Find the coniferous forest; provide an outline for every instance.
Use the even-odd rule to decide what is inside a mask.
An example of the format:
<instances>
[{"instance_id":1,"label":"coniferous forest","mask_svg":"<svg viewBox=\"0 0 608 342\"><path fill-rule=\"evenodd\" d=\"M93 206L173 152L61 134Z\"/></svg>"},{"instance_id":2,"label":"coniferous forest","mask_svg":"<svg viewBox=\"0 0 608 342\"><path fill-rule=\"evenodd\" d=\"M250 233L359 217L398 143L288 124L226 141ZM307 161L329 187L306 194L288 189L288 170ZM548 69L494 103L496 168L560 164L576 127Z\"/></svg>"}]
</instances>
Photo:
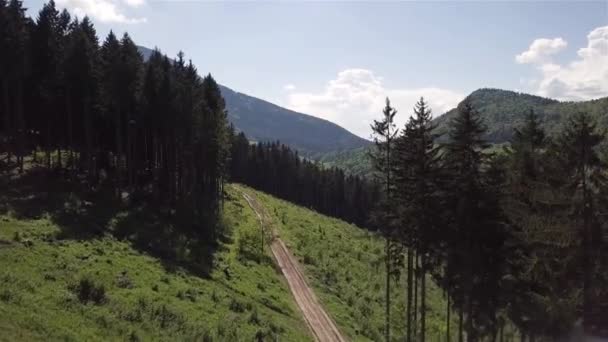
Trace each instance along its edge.
<instances>
[{"instance_id":1,"label":"coniferous forest","mask_svg":"<svg viewBox=\"0 0 608 342\"><path fill-rule=\"evenodd\" d=\"M430 278L443 289L447 298L446 340L450 341L450 331L455 331L459 341L502 340L505 325L514 325L525 341L563 339L578 324L587 332L605 336L608 325L608 264L606 238L607 191L606 166L599 147L606 137L587 113L572 113L557 136L547 136L534 112L530 110L523 125L515 130L510 146L491 153L482 137L486 130L483 120L467 98L459 106L457 116L450 122L447 143L439 145L430 109L422 98L416 105L413 114L403 129L397 130L393 122L396 111L387 100L383 115L373 126L376 148L372 156L378 180L382 184L383 200L372 215L386 238L386 303L391 301L390 291L404 291L393 287L392 276L404 271L407 279L406 300L407 340L425 341L426 283ZM457 326L450 326L450 313L457 315ZM388 341L391 329L387 322L386 332Z\"/></svg>"},{"instance_id":2,"label":"coniferous forest","mask_svg":"<svg viewBox=\"0 0 608 342\"><path fill-rule=\"evenodd\" d=\"M118 38L113 32L100 41L89 18L73 18L66 10L59 12L52 0L45 4L35 19L27 17L21 0L0 0L0 75L1 79L0 122L2 163L22 173L33 167L43 168L48 177L58 177L87 186L92 191L110 191L117 201L149 203L164 209L190 238L212 242L218 238L225 182L239 182L281 198L367 228L384 236L386 341L392 341L389 309L393 291L406 291L406 341L425 341L428 282L438 284L447 299L446 341L456 334L459 341L503 340L503 329L514 326L524 341L554 340L567 335L577 324L589 333L608 335L608 184L605 152L600 149L607 136L587 113L570 113L559 132L549 135L532 109L514 134L510 145L500 150L490 150L483 138L486 131L482 116L468 100L462 102L440 141L429 106L421 98L404 128L393 124L397 113L388 100L381 116L372 126L376 144L370 156L375 169L374 179L350 175L299 156L298 152L280 143L252 143L228 124L226 106L218 85L211 75L200 78L195 67L181 52L172 60L156 49L146 62L127 33ZM406 289L397 287L399 276L406 277Z\"/></svg>"}]
</instances>

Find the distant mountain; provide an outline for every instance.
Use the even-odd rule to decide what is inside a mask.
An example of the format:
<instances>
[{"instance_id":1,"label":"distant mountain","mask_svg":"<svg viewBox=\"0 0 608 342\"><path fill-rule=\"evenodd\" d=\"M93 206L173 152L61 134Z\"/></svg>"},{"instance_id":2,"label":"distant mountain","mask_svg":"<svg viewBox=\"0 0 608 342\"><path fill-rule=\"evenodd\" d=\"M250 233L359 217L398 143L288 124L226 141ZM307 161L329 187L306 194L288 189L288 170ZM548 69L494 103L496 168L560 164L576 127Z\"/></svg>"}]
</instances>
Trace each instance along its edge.
<instances>
[{"instance_id":1,"label":"distant mountain","mask_svg":"<svg viewBox=\"0 0 608 342\"><path fill-rule=\"evenodd\" d=\"M219 85L226 103L229 119L239 131L243 131L252 141L279 141L293 148L310 157L320 156L326 153L344 151L368 146L370 142L351 133L345 129L329 121L309 115L296 112L271 103L233 90L225 86ZM140 46L139 50L144 59L148 59L153 50Z\"/></svg>"},{"instance_id":2,"label":"distant mountain","mask_svg":"<svg viewBox=\"0 0 608 342\"><path fill-rule=\"evenodd\" d=\"M485 138L492 143L502 143L509 142L512 136L514 128L521 126L526 113L532 108L539 115L542 125L550 135L558 131L562 124L569 115L579 111L587 112L596 118L599 127L608 128L608 97L594 100L577 102L561 102L557 100L505 90L484 88L475 91L468 96L472 104L480 113L488 130ZM438 126L438 132L445 134L448 130L449 121L457 115L457 109L455 108L436 118L435 122ZM441 140L445 140L448 136L444 136Z\"/></svg>"},{"instance_id":3,"label":"distant mountain","mask_svg":"<svg viewBox=\"0 0 608 342\"><path fill-rule=\"evenodd\" d=\"M569 115L580 111L589 112L597 121L599 128L608 131L608 97L594 100L578 102L564 102L523 93L497 89L486 89L478 89L469 95L474 107L480 112L488 131L485 137L487 141L493 144L509 143L514 129L522 125L525 115L530 109L534 109L541 119L541 123L549 135L557 133ZM367 154L371 146L348 151L324 154L320 159L325 165L340 167L353 174L364 175L370 175L372 170L371 162ZM435 118L434 122L438 125L437 132L442 134L439 142L446 142L450 120L457 115L457 109L455 108Z\"/></svg>"}]
</instances>

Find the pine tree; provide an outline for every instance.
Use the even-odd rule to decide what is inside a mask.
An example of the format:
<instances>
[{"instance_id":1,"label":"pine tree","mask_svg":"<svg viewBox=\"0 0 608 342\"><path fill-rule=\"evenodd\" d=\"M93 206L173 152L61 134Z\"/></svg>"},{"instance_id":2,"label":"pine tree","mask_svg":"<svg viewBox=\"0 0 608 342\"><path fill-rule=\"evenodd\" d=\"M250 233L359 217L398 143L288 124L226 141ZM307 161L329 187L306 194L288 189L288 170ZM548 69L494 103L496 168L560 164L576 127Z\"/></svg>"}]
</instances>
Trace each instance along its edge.
<instances>
[{"instance_id":1,"label":"pine tree","mask_svg":"<svg viewBox=\"0 0 608 342\"><path fill-rule=\"evenodd\" d=\"M442 205L444 201L442 191L443 170L439 146L435 145L435 126L432 122L432 113L422 97L414 108L414 114L409 120L395 144L395 172L396 194L400 204L400 225L404 230L400 233L408 253L407 282L408 286L407 297L407 340L412 341L412 317L411 306L414 251L420 256L421 263L420 280L420 336L417 340L424 341L426 336L426 275L430 268L438 262L435 258L435 250L441 247L437 244L442 233L439 212L443 212Z\"/></svg>"},{"instance_id":2,"label":"pine tree","mask_svg":"<svg viewBox=\"0 0 608 342\"><path fill-rule=\"evenodd\" d=\"M371 127L374 134L375 149L370 155L379 181L382 185L383 198L378 206L374 215L374 225L379 226L385 238L385 258L386 276L385 299L385 340L390 342L390 312L391 286L390 281L394 271L393 263L396 255L393 250L394 246L395 233L394 202L393 153L394 143L399 130L395 128L394 119L397 112L390 104L390 100L387 97L385 106L382 113L383 115L380 120L375 120Z\"/></svg>"},{"instance_id":3,"label":"pine tree","mask_svg":"<svg viewBox=\"0 0 608 342\"><path fill-rule=\"evenodd\" d=\"M28 56L27 52L29 36L27 29L27 22L24 9L21 0L11 0L8 4L0 3L0 31L2 35L0 42L2 50L0 61L0 75L2 75L2 111L4 115L4 128L5 142L8 146L7 151L7 158L10 163L10 155L15 153L21 172L23 172L23 157L25 153L24 142L25 138L24 97L24 87L28 71Z\"/></svg>"},{"instance_id":4,"label":"pine tree","mask_svg":"<svg viewBox=\"0 0 608 342\"><path fill-rule=\"evenodd\" d=\"M453 119L449 135L450 141L446 147L446 161L451 174L452 181L449 185L449 207L453 209L452 231L448 232L448 257L445 275L447 285L455 304L459 309L459 340L463 341L464 315L466 311L466 332L469 340L475 340L488 331L480 331L479 327L491 327L495 322L495 315L498 308L493 300L498 296L499 286L498 276L504 265L501 255L504 251L505 229L499 204L497 187L491 183L496 183L494 175L487 171L491 169L487 154L483 151L487 146L482 137L485 129L479 114L472 106L468 98L458 106L458 116Z\"/></svg>"},{"instance_id":5,"label":"pine tree","mask_svg":"<svg viewBox=\"0 0 608 342\"><path fill-rule=\"evenodd\" d=\"M574 221L580 236L580 262L582 274L583 303L582 307L584 327L589 330L594 330L592 310L598 291L596 287L597 275L601 274L599 261L601 257L598 252L602 249L602 214L605 214L605 194L608 183L604 171L604 165L597 152L597 148L605 138L604 133L598 133L595 121L586 113L577 113L568 120L568 122L559 137L558 143L562 165L568 174L568 184L572 200Z\"/></svg>"},{"instance_id":6,"label":"pine tree","mask_svg":"<svg viewBox=\"0 0 608 342\"><path fill-rule=\"evenodd\" d=\"M36 107L31 110L34 116L32 121L36 123L37 130L43 137L47 168L51 169L51 152L55 146L55 129L60 120L58 120L58 113L61 105L60 101L61 97L59 93L61 51L60 44L62 29L59 25L59 13L56 8L54 0L50 0L48 3L44 4L38 15L32 36L32 48L33 78L32 82L35 86Z\"/></svg>"}]
</instances>

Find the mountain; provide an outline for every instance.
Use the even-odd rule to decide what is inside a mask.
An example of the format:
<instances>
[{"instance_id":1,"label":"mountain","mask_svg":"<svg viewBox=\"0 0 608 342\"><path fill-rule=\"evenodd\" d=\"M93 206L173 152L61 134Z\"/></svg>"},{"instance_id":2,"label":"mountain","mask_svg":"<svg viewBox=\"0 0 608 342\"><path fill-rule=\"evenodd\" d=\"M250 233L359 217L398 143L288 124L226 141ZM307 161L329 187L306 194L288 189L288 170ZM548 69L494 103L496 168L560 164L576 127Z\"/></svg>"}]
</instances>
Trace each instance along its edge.
<instances>
[{"instance_id":1,"label":"mountain","mask_svg":"<svg viewBox=\"0 0 608 342\"><path fill-rule=\"evenodd\" d=\"M226 103L229 120L239 131L243 131L252 141L279 141L299 151L306 156L315 157L326 153L343 151L368 146L370 142L351 133L340 126L329 121L305 114L296 112L276 105L258 98L235 91L225 86L220 85L221 91ZM153 50L140 46L139 50L145 59L149 58Z\"/></svg>"},{"instance_id":2,"label":"mountain","mask_svg":"<svg viewBox=\"0 0 608 342\"><path fill-rule=\"evenodd\" d=\"M581 111L587 112L596 118L599 127L608 129L608 97L594 100L577 102L561 102L556 100L528 94L498 89L483 88L475 91L468 96L474 107L480 112L488 131L485 137L490 143L502 143L509 142L512 136L514 128L518 127L522 124L526 113L532 108L539 116L543 126L549 135L556 133L569 115ZM457 109L455 108L435 119L438 132L443 134L448 131L449 121L457 115ZM442 139L444 140L448 137L444 135Z\"/></svg>"},{"instance_id":3,"label":"mountain","mask_svg":"<svg viewBox=\"0 0 608 342\"><path fill-rule=\"evenodd\" d=\"M594 100L577 102L561 102L556 100L528 94L498 89L483 88L475 91L468 96L474 106L480 113L488 130L485 137L489 143L496 144L506 143L510 141L514 129L520 126L523 122L525 115L531 108L539 115L542 124L549 136L557 133L568 116L579 111L589 112L596 120L600 129L608 130L608 97ZM329 166L337 166L352 174L363 175L370 175L372 171L371 162L367 154L370 147L365 147L346 151L328 153L320 157L320 161ZM441 134L439 142L446 142L450 120L457 115L457 107L437 117L433 120L437 126L437 132Z\"/></svg>"}]
</instances>

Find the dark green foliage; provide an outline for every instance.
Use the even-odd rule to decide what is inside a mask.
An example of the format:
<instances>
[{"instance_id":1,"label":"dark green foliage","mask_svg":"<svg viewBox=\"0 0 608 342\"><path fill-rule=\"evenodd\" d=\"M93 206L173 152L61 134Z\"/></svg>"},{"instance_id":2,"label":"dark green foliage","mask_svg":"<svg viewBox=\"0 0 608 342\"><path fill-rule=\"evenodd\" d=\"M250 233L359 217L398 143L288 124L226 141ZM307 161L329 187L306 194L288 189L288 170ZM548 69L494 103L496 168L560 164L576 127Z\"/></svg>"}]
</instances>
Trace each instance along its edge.
<instances>
[{"instance_id":1,"label":"dark green foliage","mask_svg":"<svg viewBox=\"0 0 608 342\"><path fill-rule=\"evenodd\" d=\"M347 175L341 170L336 168L326 169L315 163L301 158L298 153L279 143L265 143L251 144L242 132L232 136L229 170L230 176L232 181L243 183L281 198L358 225L369 227L368 210L378 198L378 190L376 184L357 176Z\"/></svg>"},{"instance_id":2,"label":"dark green foliage","mask_svg":"<svg viewBox=\"0 0 608 342\"><path fill-rule=\"evenodd\" d=\"M375 149L371 150L369 155L379 184L382 195L378 203L374 204L374 211L371 217L372 224L379 228L385 239L384 258L386 271L385 292L385 326L384 337L386 342L390 342L391 330L390 304L391 300L391 278L398 269L399 258L400 254L399 246L396 242L396 216L395 208L396 202L395 189L393 152L396 137L399 132L394 123L394 118L397 113L396 109L391 107L390 100L387 98L380 120L374 120L371 126L374 137Z\"/></svg>"},{"instance_id":3,"label":"dark green foliage","mask_svg":"<svg viewBox=\"0 0 608 342\"><path fill-rule=\"evenodd\" d=\"M72 286L72 290L77 296L81 303L86 303L91 302L98 305L103 304L107 301L105 286L96 282L89 277L83 277L78 283Z\"/></svg>"},{"instance_id":4,"label":"dark green foliage","mask_svg":"<svg viewBox=\"0 0 608 342\"><path fill-rule=\"evenodd\" d=\"M112 189L117 202L144 203L156 206L162 213L180 223L181 233L209 243L216 241L219 227L217 222L230 148L225 106L219 86L210 75L201 80L193 64L184 61L182 52L174 62L156 50L146 63L128 34L119 39L111 31L100 48L95 29L88 17L73 20L67 11L59 12L51 0L39 12L35 23L26 18L20 0L0 5L2 48L0 69L3 84L1 136L2 152L6 151L6 162L11 166L11 156L16 156L22 173L24 156L32 155L34 167L44 165L49 177L55 173L72 182L84 181L94 191ZM44 164L38 160L37 150L44 150Z\"/></svg>"},{"instance_id":5,"label":"dark green foliage","mask_svg":"<svg viewBox=\"0 0 608 342\"><path fill-rule=\"evenodd\" d=\"M426 273L435 270L442 260L438 257L445 246L440 238L444 234L442 216L436 214L445 208L445 197L443 191L445 177L439 148L435 143L434 127L430 110L422 97L414 109L414 114L409 120L395 144L395 171L396 195L399 205L399 238L407 249L407 309L406 314L407 330L406 341L411 341L414 334L412 297L413 281L420 282L421 298L420 305L420 325L421 333L426 331ZM417 339L424 342L426 335L422 333ZM415 254L419 256L420 264L418 262Z\"/></svg>"}]
</instances>

